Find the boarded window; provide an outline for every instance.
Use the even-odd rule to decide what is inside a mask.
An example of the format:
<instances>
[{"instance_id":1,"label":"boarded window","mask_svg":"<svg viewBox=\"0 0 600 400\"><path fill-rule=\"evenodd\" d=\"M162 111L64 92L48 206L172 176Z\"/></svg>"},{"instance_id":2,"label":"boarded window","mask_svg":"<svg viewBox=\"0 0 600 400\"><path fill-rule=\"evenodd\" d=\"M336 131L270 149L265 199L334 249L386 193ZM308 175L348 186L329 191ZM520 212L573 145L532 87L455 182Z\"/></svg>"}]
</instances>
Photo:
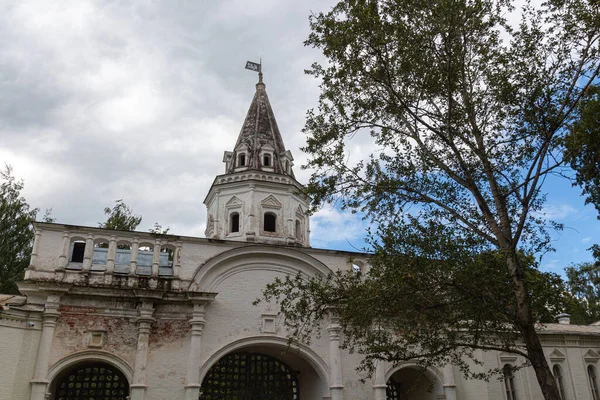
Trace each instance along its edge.
<instances>
[{"instance_id":1,"label":"boarded window","mask_svg":"<svg viewBox=\"0 0 600 400\"><path fill-rule=\"evenodd\" d=\"M240 222L239 224L240 218L239 213L235 212L231 214L230 219L230 232L234 233L240 231Z\"/></svg>"},{"instance_id":2,"label":"boarded window","mask_svg":"<svg viewBox=\"0 0 600 400\"><path fill-rule=\"evenodd\" d=\"M276 232L276 215L273 213L268 212L264 214L264 231L269 232Z\"/></svg>"}]
</instances>

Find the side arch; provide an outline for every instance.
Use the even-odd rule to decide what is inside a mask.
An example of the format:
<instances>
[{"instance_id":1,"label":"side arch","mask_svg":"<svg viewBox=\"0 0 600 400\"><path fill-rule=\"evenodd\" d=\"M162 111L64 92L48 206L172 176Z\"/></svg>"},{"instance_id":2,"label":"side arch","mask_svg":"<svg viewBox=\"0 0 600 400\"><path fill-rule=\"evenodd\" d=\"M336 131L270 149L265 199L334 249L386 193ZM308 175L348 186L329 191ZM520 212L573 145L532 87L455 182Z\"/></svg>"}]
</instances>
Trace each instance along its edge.
<instances>
[{"instance_id":1,"label":"side arch","mask_svg":"<svg viewBox=\"0 0 600 400\"><path fill-rule=\"evenodd\" d=\"M251 270L269 270L292 275L302 272L308 276L321 275L325 276L332 271L326 265L308 254L293 249L263 246L245 246L227 251L212 258L200 266L195 272L189 287L189 291L206 292L213 292L220 283L227 278L238 273Z\"/></svg>"},{"instance_id":2,"label":"side arch","mask_svg":"<svg viewBox=\"0 0 600 400\"><path fill-rule=\"evenodd\" d=\"M328 366L320 356L308 346L301 344L297 344L293 347L290 347L288 340L285 338L274 336L252 336L236 340L224 346L212 354L204 363L200 369L200 377L199 382L202 382L210 369L223 357L230 353L258 346L269 346L283 350L287 349L291 352L298 355L312 367L327 388L329 387L330 377Z\"/></svg>"},{"instance_id":3,"label":"side arch","mask_svg":"<svg viewBox=\"0 0 600 400\"><path fill-rule=\"evenodd\" d=\"M109 352L98 350L85 350L68 355L58 361L51 366L48 372L48 381L52 384L61 373L78 364L86 362L104 362L118 369L127 379L130 386L133 378L133 370L127 361L120 357Z\"/></svg>"}]
</instances>

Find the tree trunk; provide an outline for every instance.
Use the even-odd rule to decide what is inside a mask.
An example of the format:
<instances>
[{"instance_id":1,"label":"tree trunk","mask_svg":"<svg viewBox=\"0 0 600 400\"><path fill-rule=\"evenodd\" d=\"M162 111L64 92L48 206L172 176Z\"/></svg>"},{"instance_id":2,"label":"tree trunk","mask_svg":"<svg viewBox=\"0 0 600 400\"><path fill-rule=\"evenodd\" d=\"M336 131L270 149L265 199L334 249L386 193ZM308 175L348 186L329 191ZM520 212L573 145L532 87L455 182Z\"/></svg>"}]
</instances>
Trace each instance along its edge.
<instances>
[{"instance_id":1,"label":"tree trunk","mask_svg":"<svg viewBox=\"0 0 600 400\"><path fill-rule=\"evenodd\" d=\"M545 357L540 341L534 326L530 325L531 326L523 326L521 331L529 357L529 359L535 372L537 380L545 400L561 400L561 398L554 377Z\"/></svg>"},{"instance_id":2,"label":"tree trunk","mask_svg":"<svg viewBox=\"0 0 600 400\"><path fill-rule=\"evenodd\" d=\"M529 360L535 372L538 383L545 400L562 400L552 372L546 360L540 340L535 328L535 324L531 315L530 300L524 280L523 272L519 262L518 255L514 249L510 249L507 253L507 265L515 287L515 292L517 307L516 311L519 329L526 348Z\"/></svg>"}]
</instances>

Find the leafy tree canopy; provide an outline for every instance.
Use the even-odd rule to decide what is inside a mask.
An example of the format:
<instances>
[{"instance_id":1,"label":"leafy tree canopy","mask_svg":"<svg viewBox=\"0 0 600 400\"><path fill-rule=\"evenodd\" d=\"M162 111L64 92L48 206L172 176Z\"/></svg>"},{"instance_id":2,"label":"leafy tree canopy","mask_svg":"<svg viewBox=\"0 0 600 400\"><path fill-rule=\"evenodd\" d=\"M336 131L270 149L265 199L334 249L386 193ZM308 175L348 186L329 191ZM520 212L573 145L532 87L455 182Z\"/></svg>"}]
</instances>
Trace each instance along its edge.
<instances>
[{"instance_id":1,"label":"leafy tree canopy","mask_svg":"<svg viewBox=\"0 0 600 400\"><path fill-rule=\"evenodd\" d=\"M548 174L565 172L565 138L581 120L581 106L599 72L600 17L596 0L549 0L537 8L525 2L519 23L511 25L506 18L515 10L510 0L443 0L426 2L414 0L341 0L328 12L311 16L311 33L306 44L320 49L327 59L326 65L314 64L309 73L322 81L319 108L308 112L306 125L308 165L315 170L307 188L315 209L327 202L355 211L363 211L376 227L369 235L374 256L372 272L358 282L342 275L320 280L282 279L268 288L265 297L281 295L281 310L292 330L303 316L295 312L297 305L308 301L312 310L327 306L340 314L346 337L367 358L399 359L418 356L409 345L423 352L421 362L449 360L460 365L461 356L476 356L472 349L497 347L520 354L532 365L545 400L561 399L540 344L536 325L561 307L558 277L540 272L527 255L550 251L548 227L561 227L543 218L543 183ZM349 285L355 285L363 304L371 305L361 325L347 310L361 311L358 307L347 308ZM366 158L351 164L348 149L352 141L371 142L375 150ZM377 328L377 315L392 317L392 336ZM302 295L303 282L312 286L310 300ZM397 286L414 295L390 296ZM454 327L467 329L459 334L452 334ZM304 323L300 327L310 329L314 324ZM421 311L413 316L411 306Z\"/></svg>"},{"instance_id":2,"label":"leafy tree canopy","mask_svg":"<svg viewBox=\"0 0 600 400\"><path fill-rule=\"evenodd\" d=\"M572 298L568 299L569 305L567 309L571 316L571 322L578 324L590 324L594 322L600 321L600 264L596 263L582 263L577 265L571 266L566 268L567 282L567 287Z\"/></svg>"},{"instance_id":3,"label":"leafy tree canopy","mask_svg":"<svg viewBox=\"0 0 600 400\"><path fill-rule=\"evenodd\" d=\"M0 189L0 294L19 294L16 282L22 279L25 270L29 264L34 236L31 223L35 221L39 209L31 208L21 193L24 187L24 182L16 179L12 174L12 168L6 164L4 170L0 171L0 178L1 182ZM50 216L51 210L46 210L43 218L43 222L55 222Z\"/></svg>"},{"instance_id":4,"label":"leafy tree canopy","mask_svg":"<svg viewBox=\"0 0 600 400\"><path fill-rule=\"evenodd\" d=\"M107 215L107 220L103 223L99 223L99 227L106 229L129 231L134 231L141 222L142 220L142 216L134 215L130 207L125 204L121 198L115 201L115 205L112 209L107 206L104 210L105 215Z\"/></svg>"}]
</instances>

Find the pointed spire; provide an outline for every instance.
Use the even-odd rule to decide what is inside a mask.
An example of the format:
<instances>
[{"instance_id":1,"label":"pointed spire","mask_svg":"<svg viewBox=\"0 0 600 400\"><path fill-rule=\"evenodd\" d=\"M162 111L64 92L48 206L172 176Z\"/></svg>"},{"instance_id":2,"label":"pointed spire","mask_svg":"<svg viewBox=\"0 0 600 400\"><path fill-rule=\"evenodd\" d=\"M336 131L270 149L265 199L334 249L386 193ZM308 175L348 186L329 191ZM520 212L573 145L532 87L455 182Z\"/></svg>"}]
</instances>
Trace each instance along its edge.
<instances>
[{"instance_id":1,"label":"pointed spire","mask_svg":"<svg viewBox=\"0 0 600 400\"><path fill-rule=\"evenodd\" d=\"M286 150L271 106L266 91L266 86L263 81L263 74L259 69L259 80L256 86L256 90L237 140L233 153L233 158L226 173L232 173L242 168L265 171L289 175L293 177L292 166L293 159L290 152Z\"/></svg>"}]
</instances>

